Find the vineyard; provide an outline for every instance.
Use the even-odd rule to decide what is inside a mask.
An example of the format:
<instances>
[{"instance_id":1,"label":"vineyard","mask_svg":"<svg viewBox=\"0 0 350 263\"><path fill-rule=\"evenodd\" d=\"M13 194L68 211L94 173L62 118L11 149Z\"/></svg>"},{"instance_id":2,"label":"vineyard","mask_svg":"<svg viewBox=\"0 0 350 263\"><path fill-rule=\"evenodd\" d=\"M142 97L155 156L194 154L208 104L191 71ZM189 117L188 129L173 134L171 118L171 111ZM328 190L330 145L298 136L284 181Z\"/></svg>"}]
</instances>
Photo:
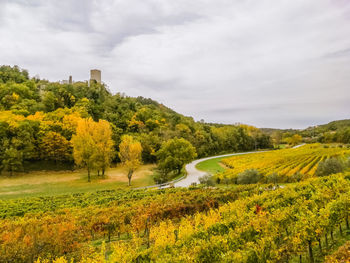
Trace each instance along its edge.
<instances>
[{"instance_id":1,"label":"vineyard","mask_svg":"<svg viewBox=\"0 0 350 263\"><path fill-rule=\"evenodd\" d=\"M105 244L100 251L87 253L76 261L83 262L253 262L314 262L328 254L329 249L334 247L336 241L349 235L350 183L343 175L335 175L327 177L313 179L273 191L267 191L261 192L253 190L254 194L243 196L234 201L191 214L183 214L181 218L166 218L155 222L152 215L145 213L139 215L145 223L140 230L135 226L130 229L130 235L110 243L107 254ZM56 262L69 262L67 256L56 260ZM43 260L37 262L52 262ZM332 260L331 262L341 262Z\"/></svg>"},{"instance_id":2,"label":"vineyard","mask_svg":"<svg viewBox=\"0 0 350 263\"><path fill-rule=\"evenodd\" d=\"M39 262L44 263L93 262L97 263L132 262L288 262L344 262L338 259L346 257L348 244L344 245L350 238L350 174L347 167L343 173L320 177L316 177L311 171L316 169L320 161L333 157L344 160L349 154L349 149L341 147L331 147L314 144L297 148L237 156L223 160L232 164L231 169L223 173L232 173L239 164L242 172L245 163L245 169L257 169L262 173L268 174L274 172L288 176L293 173L304 171L307 176L304 181L273 188L262 184L236 185L217 185L217 187L196 186L188 188L174 188L158 190L109 190L61 195L0 200L0 262ZM265 165L253 166L260 164L258 160Z\"/></svg>"},{"instance_id":3,"label":"vineyard","mask_svg":"<svg viewBox=\"0 0 350 263\"><path fill-rule=\"evenodd\" d=\"M328 145L314 144L307 145L293 149L285 149L260 153L255 155L255 153L242 156L235 156L222 160L222 163L229 168L220 175L221 178L235 178L241 173L248 169L256 169L265 177L271 174L275 173L285 182L289 182L291 177L298 173L302 175L304 179L314 176L319 163L330 158L337 158L344 161L346 157L350 156L350 149L341 147L329 147Z\"/></svg>"},{"instance_id":4,"label":"vineyard","mask_svg":"<svg viewBox=\"0 0 350 263\"><path fill-rule=\"evenodd\" d=\"M85 254L94 251L95 243L99 244L103 241L109 242L128 239L136 233L141 236L147 225L152 226L163 220L178 220L182 217L215 208L228 202L236 200L240 197L252 195L258 191L257 186L245 186L232 189L172 189L156 191L107 191L92 193L68 195L64 196L27 198L2 201L0 205L0 212L2 219L0 219L0 262L30 262L39 257L56 257L69 254L69 258L79 259Z\"/></svg>"}]
</instances>

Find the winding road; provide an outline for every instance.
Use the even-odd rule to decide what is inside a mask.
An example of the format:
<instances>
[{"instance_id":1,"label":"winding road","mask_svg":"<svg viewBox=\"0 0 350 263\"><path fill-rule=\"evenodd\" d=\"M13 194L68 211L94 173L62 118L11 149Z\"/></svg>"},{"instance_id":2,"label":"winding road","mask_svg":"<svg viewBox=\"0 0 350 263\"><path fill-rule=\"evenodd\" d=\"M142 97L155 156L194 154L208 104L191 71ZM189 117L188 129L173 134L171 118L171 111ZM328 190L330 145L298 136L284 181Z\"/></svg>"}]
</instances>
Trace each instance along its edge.
<instances>
[{"instance_id":1,"label":"winding road","mask_svg":"<svg viewBox=\"0 0 350 263\"><path fill-rule=\"evenodd\" d=\"M198 159L186 165L185 168L187 173L187 177L175 183L174 184L175 187L188 187L192 184L197 183L195 184L199 184L199 178L207 174L207 172L198 170L196 167L197 164L203 161L224 157L228 157L237 155L241 155L255 153L269 152L267 151L255 151L253 152L245 152L228 154L209 157L206 158ZM292 148L297 148L302 146L306 144L304 142L303 144L297 145Z\"/></svg>"},{"instance_id":2,"label":"winding road","mask_svg":"<svg viewBox=\"0 0 350 263\"><path fill-rule=\"evenodd\" d=\"M188 187L192 184L197 183L195 184L199 184L199 178L207 174L207 172L198 170L196 167L197 164L203 161L224 157L228 157L237 155L241 155L255 153L267 152L265 151L255 151L253 152L248 152L236 153L221 155L203 158L202 159L198 159L186 165L185 168L187 173L187 177L182 180L175 183L174 184L175 187Z\"/></svg>"},{"instance_id":3,"label":"winding road","mask_svg":"<svg viewBox=\"0 0 350 263\"><path fill-rule=\"evenodd\" d=\"M159 184L143 187L134 188L134 190L141 189L155 188L162 189L170 187L172 185L175 187L188 187L192 185L193 184L199 184L199 178L207 174L207 172L198 170L196 167L197 164L204 161L217 158L235 156L237 155L254 154L271 151L269 150L267 151L262 151L244 152L227 154L209 157L198 159L186 165L185 167L187 174L187 176L182 179L180 178L176 180L161 184ZM305 143L293 147L293 148L297 148L301 146L305 145Z\"/></svg>"}]
</instances>

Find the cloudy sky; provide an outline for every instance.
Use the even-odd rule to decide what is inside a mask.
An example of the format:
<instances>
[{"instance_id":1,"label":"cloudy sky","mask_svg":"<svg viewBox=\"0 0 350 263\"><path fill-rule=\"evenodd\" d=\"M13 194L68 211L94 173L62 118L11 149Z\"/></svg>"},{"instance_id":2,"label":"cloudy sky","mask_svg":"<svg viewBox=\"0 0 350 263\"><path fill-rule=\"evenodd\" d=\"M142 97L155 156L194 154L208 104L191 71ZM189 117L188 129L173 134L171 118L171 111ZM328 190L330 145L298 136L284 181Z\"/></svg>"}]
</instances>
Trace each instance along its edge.
<instances>
[{"instance_id":1,"label":"cloudy sky","mask_svg":"<svg viewBox=\"0 0 350 263\"><path fill-rule=\"evenodd\" d=\"M262 127L301 128L338 119L350 118L350 1L346 0L153 0L59 0L0 0L0 64L16 65L29 70L30 74L54 81L65 79L72 74L74 80L85 80L89 78L89 69L94 68L101 69L103 81L107 84L112 92L122 92L128 95L150 97L183 114L192 116L197 120L203 119L209 122L231 123L242 122Z\"/></svg>"}]
</instances>

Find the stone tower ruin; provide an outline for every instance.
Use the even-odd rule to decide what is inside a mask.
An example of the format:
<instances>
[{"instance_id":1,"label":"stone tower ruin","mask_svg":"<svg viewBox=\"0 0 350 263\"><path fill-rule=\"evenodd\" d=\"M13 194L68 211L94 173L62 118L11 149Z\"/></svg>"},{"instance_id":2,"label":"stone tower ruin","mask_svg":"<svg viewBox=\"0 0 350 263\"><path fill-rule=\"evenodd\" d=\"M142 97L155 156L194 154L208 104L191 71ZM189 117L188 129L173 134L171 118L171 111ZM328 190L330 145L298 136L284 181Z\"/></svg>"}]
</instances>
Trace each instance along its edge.
<instances>
[{"instance_id":1,"label":"stone tower ruin","mask_svg":"<svg viewBox=\"0 0 350 263\"><path fill-rule=\"evenodd\" d=\"M94 69L90 70L90 81L94 80L98 83L101 83L101 71L97 69Z\"/></svg>"}]
</instances>

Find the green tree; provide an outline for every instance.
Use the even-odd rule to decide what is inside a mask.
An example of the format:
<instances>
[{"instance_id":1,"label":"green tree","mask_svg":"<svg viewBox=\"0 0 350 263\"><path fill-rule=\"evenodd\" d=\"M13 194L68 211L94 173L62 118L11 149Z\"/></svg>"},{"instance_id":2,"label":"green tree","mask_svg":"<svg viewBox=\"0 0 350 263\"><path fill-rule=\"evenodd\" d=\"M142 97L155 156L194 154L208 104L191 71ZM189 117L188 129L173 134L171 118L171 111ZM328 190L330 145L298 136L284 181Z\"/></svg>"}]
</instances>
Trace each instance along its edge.
<instances>
[{"instance_id":1,"label":"green tree","mask_svg":"<svg viewBox=\"0 0 350 263\"><path fill-rule=\"evenodd\" d=\"M342 172L344 170L344 166L342 162L339 160L335 158L329 158L324 161L320 162L318 166L315 174L318 176L326 176L328 175Z\"/></svg>"},{"instance_id":2,"label":"green tree","mask_svg":"<svg viewBox=\"0 0 350 263\"><path fill-rule=\"evenodd\" d=\"M258 170L253 169L249 169L241 173L237 176L237 184L253 184L258 183L261 178L261 175Z\"/></svg>"},{"instance_id":3,"label":"green tree","mask_svg":"<svg viewBox=\"0 0 350 263\"><path fill-rule=\"evenodd\" d=\"M18 171L18 170L22 169L23 156L22 155L18 150L12 147L11 147L7 149L6 149L4 153L2 164L2 169L3 169L10 172L11 177L12 176L14 171Z\"/></svg>"},{"instance_id":4,"label":"green tree","mask_svg":"<svg viewBox=\"0 0 350 263\"><path fill-rule=\"evenodd\" d=\"M158 163L158 168L162 173L167 174L174 172L176 174L180 174L182 167L187 163L188 163L197 157L196 150L189 141L182 138L178 139L179 138L175 138L167 141L168 142L163 143L160 149L157 153Z\"/></svg>"}]
</instances>

